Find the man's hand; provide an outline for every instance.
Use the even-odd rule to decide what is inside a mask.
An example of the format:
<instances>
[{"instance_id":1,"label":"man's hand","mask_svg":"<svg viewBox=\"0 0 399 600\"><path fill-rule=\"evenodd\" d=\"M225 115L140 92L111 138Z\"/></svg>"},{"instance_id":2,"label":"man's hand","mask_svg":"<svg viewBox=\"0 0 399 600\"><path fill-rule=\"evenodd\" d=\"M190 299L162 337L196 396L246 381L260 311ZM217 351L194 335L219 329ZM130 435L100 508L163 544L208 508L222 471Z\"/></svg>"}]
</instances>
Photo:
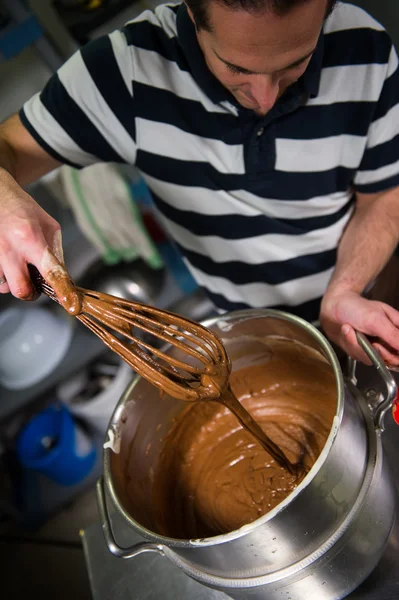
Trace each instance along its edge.
<instances>
[{"instance_id":1,"label":"man's hand","mask_svg":"<svg viewBox=\"0 0 399 600\"><path fill-rule=\"evenodd\" d=\"M374 339L373 346L380 354L386 363L392 366L399 366L399 312L385 303L366 299L356 292L345 289L345 291L332 293L327 292L322 302L320 317L321 326L328 337L337 344L350 356L369 365L370 361L358 344L356 339L355 330L361 332Z\"/></svg>"},{"instance_id":2,"label":"man's hand","mask_svg":"<svg viewBox=\"0 0 399 600\"><path fill-rule=\"evenodd\" d=\"M27 264L33 264L46 280L53 269L64 274L61 233L59 224L40 207L21 187L36 180L40 177L58 167L60 163L47 153L35 140L22 123L17 113L0 125L0 278L5 278L6 282L0 285L0 293L11 293L20 299L33 299L35 294L28 273ZM57 286L56 294L61 300L61 286ZM67 274L63 278L67 281Z\"/></svg>"},{"instance_id":3,"label":"man's hand","mask_svg":"<svg viewBox=\"0 0 399 600\"><path fill-rule=\"evenodd\" d=\"M21 188L7 171L0 169L0 276L5 278L6 282L0 285L0 293L6 293L11 292L14 296L26 300L34 299L35 293L29 275L27 265L31 262L46 279L51 271L63 263L63 257L60 225L50 216Z\"/></svg>"}]
</instances>

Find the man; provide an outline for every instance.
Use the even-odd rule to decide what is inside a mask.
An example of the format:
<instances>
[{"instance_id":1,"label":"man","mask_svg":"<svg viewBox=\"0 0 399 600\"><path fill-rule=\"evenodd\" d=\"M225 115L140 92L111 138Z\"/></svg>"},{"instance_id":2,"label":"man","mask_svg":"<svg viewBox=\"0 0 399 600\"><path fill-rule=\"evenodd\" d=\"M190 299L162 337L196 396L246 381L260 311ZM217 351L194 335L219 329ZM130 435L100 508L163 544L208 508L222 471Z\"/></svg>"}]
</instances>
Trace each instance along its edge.
<instances>
[{"instance_id":1,"label":"man","mask_svg":"<svg viewBox=\"0 0 399 600\"><path fill-rule=\"evenodd\" d=\"M319 317L327 335L355 358L366 359L356 341L355 329L379 339L375 346L391 364L399 364L399 313L390 306L364 299L362 294L389 259L399 241L399 76L397 56L386 31L361 9L332 0L187 0L187 4L159 7L154 14L148 11L120 31L94 41L69 60L43 90L0 128L0 291L26 299L32 294L26 263L34 263L45 277L56 262L48 247L61 257L59 227L20 187L64 163L82 167L98 161L134 162L146 178L165 225L178 244L194 277L222 310L249 307L280 307L312 321Z\"/></svg>"}]
</instances>

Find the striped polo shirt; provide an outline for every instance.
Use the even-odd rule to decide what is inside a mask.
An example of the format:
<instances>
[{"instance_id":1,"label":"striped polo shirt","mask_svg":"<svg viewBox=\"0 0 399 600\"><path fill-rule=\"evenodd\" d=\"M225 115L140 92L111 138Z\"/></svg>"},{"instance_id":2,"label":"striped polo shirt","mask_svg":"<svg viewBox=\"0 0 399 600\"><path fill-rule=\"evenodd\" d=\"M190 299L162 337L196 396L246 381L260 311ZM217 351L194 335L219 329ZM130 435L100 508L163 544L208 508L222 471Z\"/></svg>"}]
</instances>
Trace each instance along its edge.
<instances>
[{"instance_id":1,"label":"striped polo shirt","mask_svg":"<svg viewBox=\"0 0 399 600\"><path fill-rule=\"evenodd\" d=\"M217 307L223 310L253 307L271 307L287 310L311 321L318 318L320 303L334 268L339 241L353 211L354 192L375 193L399 185L399 77L397 56L387 31L364 11L350 4L339 3L325 23L317 48L304 75L284 93L270 112L263 118L240 106L208 69L196 39L195 30L184 4L159 6L154 12L147 11L112 34L95 40L79 51L53 76L43 91L27 102L21 111L22 121L41 146L57 159L72 166L81 167L100 161L135 164L144 176L167 231L175 241L196 281L206 290Z\"/></svg>"}]
</instances>

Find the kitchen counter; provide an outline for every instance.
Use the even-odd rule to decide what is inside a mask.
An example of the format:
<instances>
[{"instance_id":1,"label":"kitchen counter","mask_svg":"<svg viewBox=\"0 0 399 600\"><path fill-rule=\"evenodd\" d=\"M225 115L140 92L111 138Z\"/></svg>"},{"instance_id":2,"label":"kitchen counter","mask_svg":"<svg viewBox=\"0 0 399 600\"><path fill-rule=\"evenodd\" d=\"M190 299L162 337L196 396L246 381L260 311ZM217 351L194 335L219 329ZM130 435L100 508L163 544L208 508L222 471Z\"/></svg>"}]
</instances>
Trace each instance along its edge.
<instances>
[{"instance_id":1,"label":"kitchen counter","mask_svg":"<svg viewBox=\"0 0 399 600\"><path fill-rule=\"evenodd\" d=\"M211 590L192 580L163 557L153 554L144 554L130 560L124 560L114 557L107 549L100 524L96 523L82 533L84 548L93 596L94 600L187 600L229 600L225 594ZM399 520L398 518L383 557L371 576L347 599L354 600L397 600L399 596L399 571L397 564L399 553ZM383 436L384 449L396 481L399 481L399 429L389 413L386 418L386 430ZM129 531L119 516L115 514L112 519L115 536L120 546L129 546L133 543L143 541L139 536ZM362 388L368 388L367 375L369 369L365 369L366 375L363 379ZM399 494L397 494L397 512L399 516Z\"/></svg>"}]
</instances>

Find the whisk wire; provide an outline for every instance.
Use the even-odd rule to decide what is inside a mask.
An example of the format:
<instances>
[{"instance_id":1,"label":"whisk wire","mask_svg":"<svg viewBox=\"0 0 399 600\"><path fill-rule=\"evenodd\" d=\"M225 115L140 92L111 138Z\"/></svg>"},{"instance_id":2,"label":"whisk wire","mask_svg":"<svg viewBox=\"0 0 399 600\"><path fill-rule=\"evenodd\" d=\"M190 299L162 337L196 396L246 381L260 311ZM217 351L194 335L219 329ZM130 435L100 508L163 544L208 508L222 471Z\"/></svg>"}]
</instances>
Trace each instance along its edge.
<instances>
[{"instance_id":1,"label":"whisk wire","mask_svg":"<svg viewBox=\"0 0 399 600\"><path fill-rule=\"evenodd\" d=\"M212 331L199 324L164 310L78 287L73 287L81 299L81 312L76 315L77 319L96 335L112 350L121 356L134 370L160 388L183 400L216 399L219 395L222 388L227 385L230 371L230 363L222 343ZM39 290L55 301L61 304L54 290L40 275L37 271L30 269L33 280ZM170 354L150 343L146 336L150 336L160 342L172 347L191 360L186 362L182 357ZM219 387L208 384L213 375L217 375ZM220 378L220 363L224 363L223 382Z\"/></svg>"},{"instance_id":2,"label":"whisk wire","mask_svg":"<svg viewBox=\"0 0 399 600\"><path fill-rule=\"evenodd\" d=\"M77 318L94 333L111 349L116 352L136 371L142 373L142 367L146 367L147 377L151 375L150 379L153 384L162 387L167 383L169 389L172 384L174 392L181 394L181 386L182 380L195 385L196 380L178 373L167 365L161 366L151 359L151 356L142 351L138 346L129 348L111 333L104 329L87 315L78 315ZM185 392L194 400L198 395L194 388L188 387Z\"/></svg>"},{"instance_id":3,"label":"whisk wire","mask_svg":"<svg viewBox=\"0 0 399 600\"><path fill-rule=\"evenodd\" d=\"M138 351L141 348L147 350L153 358L155 356L161 360L165 360L165 353L159 349L148 343L144 340L137 337L127 332L122 328L112 322L104 315L102 319L102 326L97 325L100 329L98 330L103 330L103 326L105 325L121 335L122 335L132 342L132 346L130 346L117 340L128 350L132 350L134 344L134 351ZM186 371L191 374L200 374L204 369L184 362L172 356L168 355L168 362L173 365L174 369L173 372L176 373L176 369L180 369L182 371ZM87 324L87 319L92 324L94 323L93 319L85 315L87 318L81 321ZM174 339L171 343L184 350L183 344L178 344ZM201 356L200 357L204 365L207 364L206 358ZM166 364L162 368L167 369ZM184 376L184 372L181 372L181 376ZM169 373L173 373L171 369ZM187 379L191 379L188 376Z\"/></svg>"},{"instance_id":4,"label":"whisk wire","mask_svg":"<svg viewBox=\"0 0 399 600\"><path fill-rule=\"evenodd\" d=\"M121 315L120 311L105 309L96 305L90 300L90 307L84 305L84 310L90 308L90 313L100 319L102 324L107 326L131 341L138 344L159 358L164 358L165 353L132 333L132 328L137 327L166 343L173 345L184 353L189 355L201 363L201 366L190 365L172 356L168 355L168 361L177 368L186 370L197 374L203 370L203 365L209 364L209 352L205 355L206 347L200 339L194 340L190 335L189 342L196 343L203 349L203 353L185 343L176 336L182 333L175 330L169 329L174 332L174 337L170 334L165 335L160 329L154 329L138 325L137 326L135 317L127 318L125 309ZM119 318L127 327L126 329L116 324L115 323L115 313Z\"/></svg>"},{"instance_id":5,"label":"whisk wire","mask_svg":"<svg viewBox=\"0 0 399 600\"><path fill-rule=\"evenodd\" d=\"M98 294L90 291L86 296L92 310L96 310L96 305L89 300L92 298L99 301L101 305L98 311L102 318L105 312L111 313L111 317L116 314L121 318L126 317L128 324L132 323L143 331L157 337L163 341L176 345L185 352L189 351L186 345L181 345L177 336L184 338L188 342L193 343L198 347L202 349L204 353L203 357L194 349L192 356L203 362L203 358L209 357L209 353L212 353L215 361L225 354L220 345L216 344L211 338L205 341L198 337L198 329L199 325L187 319L179 318L181 329L176 329L176 325L170 325L165 322L168 316L172 317L174 321L177 320L175 315L167 311L162 311L132 302L132 306L127 309L123 306L128 306L130 302L118 299L117 306L112 306L112 310L106 311L103 306L103 301L99 299ZM163 321L156 321L157 313L163 318ZM150 311L151 317L144 314L146 310ZM104 294L108 298L113 298L114 304L116 299L111 296ZM136 311L132 312L132 307L136 307Z\"/></svg>"}]
</instances>

